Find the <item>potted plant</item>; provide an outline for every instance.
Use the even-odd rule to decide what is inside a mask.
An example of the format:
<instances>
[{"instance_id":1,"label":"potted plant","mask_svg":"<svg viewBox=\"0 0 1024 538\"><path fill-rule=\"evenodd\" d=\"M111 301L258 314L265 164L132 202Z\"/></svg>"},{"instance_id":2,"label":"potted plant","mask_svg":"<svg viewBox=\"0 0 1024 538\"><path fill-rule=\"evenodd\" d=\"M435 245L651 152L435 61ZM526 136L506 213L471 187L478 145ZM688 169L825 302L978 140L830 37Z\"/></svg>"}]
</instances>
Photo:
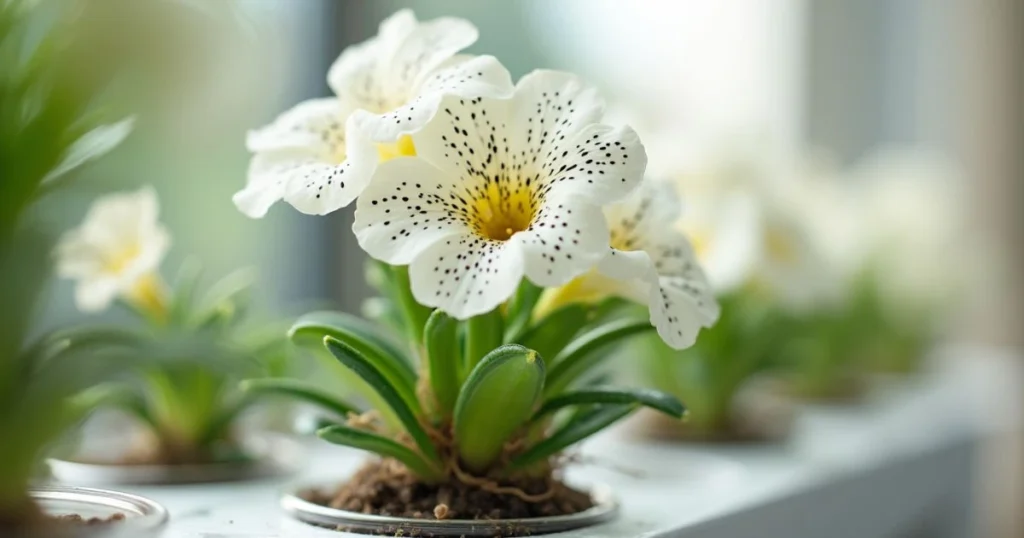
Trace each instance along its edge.
<instances>
[{"instance_id":1,"label":"potted plant","mask_svg":"<svg viewBox=\"0 0 1024 538\"><path fill-rule=\"evenodd\" d=\"M79 396L92 409L115 407L137 420L141 434L132 446L100 446L101 459L79 453L72 460L51 459L51 470L58 478L80 482L117 482L156 483L230 480L260 477L293 469L297 448L282 438L244 438L236 423L256 399L237 390L240 379L283 374L289 351L286 340L275 331L244 326L248 292L254 282L249 271L236 272L215 283L205 295L197 291L200 269L196 263L185 263L173 287L167 285L158 270L170 242L169 235L158 219L158 203L154 189L144 188L138 192L110 194L95 201L82 226L65 234L57 248L58 274L76 280L75 297L79 309L89 312L101 311L117 300L139 318L141 327L100 326L77 328L70 337L104 342L109 352L123 357L123 362L131 364L120 377L96 386Z\"/></svg>"},{"instance_id":2,"label":"potted plant","mask_svg":"<svg viewBox=\"0 0 1024 538\"><path fill-rule=\"evenodd\" d=\"M74 398L75 393L109 377L119 364L91 343L40 329L35 322L50 275L50 251L53 241L39 206L45 196L66 185L82 165L116 146L131 130L131 120L105 124L104 115L89 107L99 90L74 78L66 68L67 34L57 32L41 39L28 39L38 27L34 3L13 1L0 4L0 57L4 58L0 79L0 215L0 292L6 304L0 320L0 439L0 535L22 537L101 535L156 536L166 522L167 512L149 499L112 491L33 485L41 458L52 443L89 411ZM59 16L54 24L66 30Z\"/></svg>"},{"instance_id":3,"label":"potted plant","mask_svg":"<svg viewBox=\"0 0 1024 538\"><path fill-rule=\"evenodd\" d=\"M656 391L587 385L610 348L639 333L655 331L673 348L690 346L701 327L712 325L719 311L685 237L659 226L636 226L636 215L675 201L662 198L656 185L642 182L647 155L632 129L601 124L602 106L595 92L570 73L535 71L513 86L506 70L493 57L452 56L476 40L476 29L463 20L445 18L422 22L404 10L385 21L376 37L343 53L327 76L338 97L303 103L248 138L254 157L247 186L234 198L241 211L258 218L280 198L306 213L324 214L356 201L355 232L361 247L380 263L376 284L384 290L384 315L402 336L395 340L382 327L339 312L316 312L300 318L289 332L296 343L326 350L370 387L376 398L370 411L296 380L257 380L244 384L249 392L289 394L332 410L338 418L317 432L325 440L379 454L337 488L301 488L283 499L284 508L305 522L365 532L484 535L552 532L601 521L613 515L614 505L599 490L581 491L559 480L565 450L644 406L680 419L684 409L675 397ZM649 315L631 316L609 307L625 298L649 306ZM602 301L590 290L610 289L619 300ZM557 304L541 297L548 292L574 299Z\"/></svg>"}]
</instances>

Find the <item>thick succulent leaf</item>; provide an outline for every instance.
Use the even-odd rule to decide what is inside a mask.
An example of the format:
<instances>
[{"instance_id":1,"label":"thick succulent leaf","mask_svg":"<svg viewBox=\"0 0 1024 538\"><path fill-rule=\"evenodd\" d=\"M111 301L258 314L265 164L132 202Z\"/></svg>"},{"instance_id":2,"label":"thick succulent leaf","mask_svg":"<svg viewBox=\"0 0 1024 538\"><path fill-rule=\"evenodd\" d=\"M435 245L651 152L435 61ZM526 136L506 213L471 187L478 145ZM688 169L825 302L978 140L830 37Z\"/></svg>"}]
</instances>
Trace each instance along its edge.
<instances>
[{"instance_id":1,"label":"thick succulent leaf","mask_svg":"<svg viewBox=\"0 0 1024 538\"><path fill-rule=\"evenodd\" d=\"M542 461L562 451L572 445L594 434L626 416L639 407L634 404L615 404L611 405L598 406L575 417L548 437L513 459L509 466L510 470L517 470Z\"/></svg>"},{"instance_id":2,"label":"thick succulent leaf","mask_svg":"<svg viewBox=\"0 0 1024 538\"><path fill-rule=\"evenodd\" d=\"M322 349L325 335L344 343L355 350L373 364L396 390L406 404L417 413L421 410L415 393L416 375L410 365L394 347L387 344L386 338L376 333L370 325L356 317L338 312L317 312L301 316L289 330L289 335L295 343L313 349Z\"/></svg>"},{"instance_id":3,"label":"thick succulent leaf","mask_svg":"<svg viewBox=\"0 0 1024 538\"><path fill-rule=\"evenodd\" d=\"M550 397L564 390L581 374L593 367L599 360L608 355L600 353L602 349L619 342L624 338L655 329L648 321L627 318L599 326L581 335L570 343L554 360L546 382L546 396Z\"/></svg>"},{"instance_id":4,"label":"thick succulent leaf","mask_svg":"<svg viewBox=\"0 0 1024 538\"><path fill-rule=\"evenodd\" d=\"M515 293L507 304L505 342L518 343L519 338L529 326L533 311L543 292L544 288L536 285L524 278Z\"/></svg>"},{"instance_id":5,"label":"thick succulent leaf","mask_svg":"<svg viewBox=\"0 0 1024 538\"><path fill-rule=\"evenodd\" d=\"M485 471L500 455L505 444L514 433L522 428L533 413L542 394L545 374L543 360L533 351L518 345L510 344L499 347L484 357L470 374L463 386L456 403L454 415L454 434L459 455L466 466L475 471Z\"/></svg>"},{"instance_id":6,"label":"thick succulent leaf","mask_svg":"<svg viewBox=\"0 0 1024 538\"><path fill-rule=\"evenodd\" d=\"M534 420L567 407L600 404L634 404L649 407L676 418L681 418L685 412L685 408L681 402L673 396L663 392L647 389L592 388L588 389L564 393L546 401L534 416Z\"/></svg>"},{"instance_id":7,"label":"thick succulent leaf","mask_svg":"<svg viewBox=\"0 0 1024 538\"><path fill-rule=\"evenodd\" d=\"M319 437L329 442L372 452L385 457L393 458L401 462L420 477L425 480L432 481L440 479L442 475L437 465L427 460L410 448L386 437L370 432L342 425L331 425L322 428L316 432Z\"/></svg>"},{"instance_id":8,"label":"thick succulent leaf","mask_svg":"<svg viewBox=\"0 0 1024 538\"><path fill-rule=\"evenodd\" d=\"M410 406L400 394L398 390L381 371L376 363L342 341L327 335L324 339L326 347L340 362L360 376L376 393L380 395L395 414L421 451L430 460L439 462L439 457L431 440L419 422L414 408Z\"/></svg>"},{"instance_id":9,"label":"thick succulent leaf","mask_svg":"<svg viewBox=\"0 0 1024 538\"><path fill-rule=\"evenodd\" d=\"M241 383L241 388L245 393L255 396L283 396L309 403L331 412L341 417L345 417L350 413L360 413L359 408L337 397L330 392L305 381L296 379L278 378L271 379L258 379L246 380Z\"/></svg>"},{"instance_id":10,"label":"thick succulent leaf","mask_svg":"<svg viewBox=\"0 0 1024 538\"><path fill-rule=\"evenodd\" d=\"M588 315L587 308L579 304L571 304L554 311L536 323L515 342L536 351L543 357L555 357L569 344L580 329L587 321Z\"/></svg>"},{"instance_id":11,"label":"thick succulent leaf","mask_svg":"<svg viewBox=\"0 0 1024 538\"><path fill-rule=\"evenodd\" d=\"M438 414L442 417L450 417L454 409L460 386L459 369L458 322L440 310L435 310L427 322L424 332L424 341L426 352L426 361L430 385L438 407Z\"/></svg>"}]
</instances>

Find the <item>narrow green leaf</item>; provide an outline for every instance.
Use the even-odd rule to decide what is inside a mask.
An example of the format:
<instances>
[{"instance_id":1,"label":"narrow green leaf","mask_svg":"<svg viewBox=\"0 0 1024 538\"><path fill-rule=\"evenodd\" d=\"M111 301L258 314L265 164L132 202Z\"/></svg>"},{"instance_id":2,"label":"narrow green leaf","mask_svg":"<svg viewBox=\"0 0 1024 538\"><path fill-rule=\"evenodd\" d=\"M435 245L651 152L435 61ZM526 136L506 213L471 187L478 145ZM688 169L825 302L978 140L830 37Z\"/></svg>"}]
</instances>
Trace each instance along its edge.
<instances>
[{"instance_id":1,"label":"narrow green leaf","mask_svg":"<svg viewBox=\"0 0 1024 538\"><path fill-rule=\"evenodd\" d=\"M230 434L231 427L235 424L241 414L259 399L253 394L243 394L235 397L226 402L222 402L219 407L212 415L205 429L199 436L199 445L207 445L225 437Z\"/></svg>"},{"instance_id":2,"label":"narrow green leaf","mask_svg":"<svg viewBox=\"0 0 1024 538\"><path fill-rule=\"evenodd\" d=\"M560 452L570 446L594 434L626 416L638 407L634 404L617 404L596 407L575 417L550 436L532 447L512 460L509 466L510 470L516 470L544 460Z\"/></svg>"},{"instance_id":3,"label":"narrow green leaf","mask_svg":"<svg viewBox=\"0 0 1024 538\"><path fill-rule=\"evenodd\" d=\"M416 413L420 413L420 405L415 393L416 375L409 363L401 358L400 352L366 322L354 316L338 312L315 312L300 317L289 331L289 336L296 344L315 349L322 349L324 336L329 336L344 343L375 364L377 368L396 389L403 400Z\"/></svg>"},{"instance_id":4,"label":"narrow green leaf","mask_svg":"<svg viewBox=\"0 0 1024 538\"><path fill-rule=\"evenodd\" d=\"M505 444L514 433L522 428L534 411L542 393L544 381L544 362L534 351L515 344L500 346L485 356L470 374L459 394L454 413L454 433L457 449L466 467L481 473L499 457Z\"/></svg>"},{"instance_id":5,"label":"narrow green leaf","mask_svg":"<svg viewBox=\"0 0 1024 538\"><path fill-rule=\"evenodd\" d=\"M533 311L545 288L535 285L524 277L515 293L509 301L507 308L505 341L514 343L519 341L520 337L529 325Z\"/></svg>"},{"instance_id":6,"label":"narrow green leaf","mask_svg":"<svg viewBox=\"0 0 1024 538\"><path fill-rule=\"evenodd\" d=\"M423 332L426 322L432 310L418 303L412 293L407 266L393 266L390 284L392 288L392 294L396 299L403 315L411 349L417 349L422 344Z\"/></svg>"},{"instance_id":7,"label":"narrow green leaf","mask_svg":"<svg viewBox=\"0 0 1024 538\"><path fill-rule=\"evenodd\" d=\"M324 341L327 348L339 361L352 370L371 386L385 401L399 419L406 430L410 434L422 453L430 460L439 462L439 457L431 440L419 422L413 407L409 406L400 394L398 390L379 369L376 363L370 360L355 349L344 342L330 336L325 336Z\"/></svg>"},{"instance_id":8,"label":"narrow green leaf","mask_svg":"<svg viewBox=\"0 0 1024 538\"><path fill-rule=\"evenodd\" d=\"M578 376L594 366L596 362L605 356L599 353L603 348L619 342L626 337L655 329L647 320L640 321L627 318L603 325L593 329L581 335L568 345L555 359L549 372L546 384L545 395L549 397L562 391L570 385Z\"/></svg>"},{"instance_id":9,"label":"narrow green leaf","mask_svg":"<svg viewBox=\"0 0 1024 538\"><path fill-rule=\"evenodd\" d=\"M541 408L534 416L534 420L569 406L575 406L599 404L634 404L646 406L676 418L681 418L686 410L683 404L675 397L662 392L648 389L633 389L593 388L589 389L564 393L545 402Z\"/></svg>"},{"instance_id":10,"label":"narrow green leaf","mask_svg":"<svg viewBox=\"0 0 1024 538\"><path fill-rule=\"evenodd\" d=\"M465 371L471 372L482 359L486 355L503 343L503 318L499 307L492 311L469 318L465 323L466 331L466 342L464 359Z\"/></svg>"},{"instance_id":11,"label":"narrow green leaf","mask_svg":"<svg viewBox=\"0 0 1024 538\"><path fill-rule=\"evenodd\" d=\"M425 459L419 454L408 447L386 437L370 432L342 425L331 425L316 431L319 437L331 443L355 448L372 452L382 456L396 459L404 464L423 479L429 481L439 481L443 476L437 465Z\"/></svg>"},{"instance_id":12,"label":"narrow green leaf","mask_svg":"<svg viewBox=\"0 0 1024 538\"><path fill-rule=\"evenodd\" d=\"M181 325L185 323L197 300L196 293L199 281L202 275L202 265L196 257L188 257L181 264L174 282L169 312L170 324L175 325Z\"/></svg>"},{"instance_id":13,"label":"narrow green leaf","mask_svg":"<svg viewBox=\"0 0 1024 538\"><path fill-rule=\"evenodd\" d=\"M514 342L536 351L543 357L555 357L569 344L580 329L587 322L588 316L587 308L580 304L571 304L558 309L541 319L526 331L519 339Z\"/></svg>"},{"instance_id":14,"label":"narrow green leaf","mask_svg":"<svg viewBox=\"0 0 1024 538\"><path fill-rule=\"evenodd\" d=\"M240 386L243 392L256 396L284 396L310 403L336 414L340 417L345 417L350 413L359 413L358 408L327 391L308 382L296 379L280 378L270 378L266 379L255 379L243 381Z\"/></svg>"},{"instance_id":15,"label":"narrow green leaf","mask_svg":"<svg viewBox=\"0 0 1024 538\"><path fill-rule=\"evenodd\" d=\"M113 407L124 411L133 416L150 428L156 429L156 423L145 399L133 387L116 383L105 383L85 390L74 396L71 401L72 412L74 416L83 418L90 413L102 407Z\"/></svg>"},{"instance_id":16,"label":"narrow green leaf","mask_svg":"<svg viewBox=\"0 0 1024 538\"><path fill-rule=\"evenodd\" d=\"M426 358L431 388L438 405L440 417L451 417L459 391L459 362L457 332L458 322L440 310L435 310L427 322L424 333L424 340L426 352Z\"/></svg>"}]
</instances>

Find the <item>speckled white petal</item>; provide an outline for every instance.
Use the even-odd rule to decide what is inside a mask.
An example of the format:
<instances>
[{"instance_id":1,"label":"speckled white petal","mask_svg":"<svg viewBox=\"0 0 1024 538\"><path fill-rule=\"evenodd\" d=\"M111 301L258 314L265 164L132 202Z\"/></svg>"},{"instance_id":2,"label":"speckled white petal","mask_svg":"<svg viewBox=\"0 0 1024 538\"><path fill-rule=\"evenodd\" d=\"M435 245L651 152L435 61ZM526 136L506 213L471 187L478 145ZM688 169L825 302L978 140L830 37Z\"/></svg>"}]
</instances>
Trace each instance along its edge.
<instances>
[{"instance_id":1,"label":"speckled white petal","mask_svg":"<svg viewBox=\"0 0 1024 538\"><path fill-rule=\"evenodd\" d=\"M421 252L435 243L454 234L469 233L469 228L450 208L452 197L457 195L459 187L458 176L447 175L420 158L402 157L380 164L372 181L358 200L353 230L361 247L374 258L396 265L407 265Z\"/></svg>"},{"instance_id":2,"label":"speckled white petal","mask_svg":"<svg viewBox=\"0 0 1024 538\"><path fill-rule=\"evenodd\" d=\"M522 77L516 86L513 101L513 117L519 120L510 136L516 149L525 151L527 156L541 159L550 154L560 153L560 149L568 147L570 139L585 127L599 122L604 110L604 104L594 88L586 85L579 77L567 72L544 70L536 70Z\"/></svg>"},{"instance_id":3,"label":"speckled white petal","mask_svg":"<svg viewBox=\"0 0 1024 538\"><path fill-rule=\"evenodd\" d=\"M368 108L374 110L386 110L388 105L398 102L407 96L396 94L395 90L387 86L386 67L408 38L417 28L418 22L410 9L404 9L397 12L381 23L377 35L366 41L348 47L342 52L329 69L327 77L328 85L341 100L356 108Z\"/></svg>"},{"instance_id":4,"label":"speckled white petal","mask_svg":"<svg viewBox=\"0 0 1024 538\"><path fill-rule=\"evenodd\" d=\"M514 89L509 72L495 57L487 55L478 56L468 55L456 55L439 65L435 70L424 73L422 80L416 83L417 95L425 95L435 93L471 98L477 97L506 99L512 96Z\"/></svg>"},{"instance_id":5,"label":"speckled white petal","mask_svg":"<svg viewBox=\"0 0 1024 538\"><path fill-rule=\"evenodd\" d=\"M382 143L393 142L403 135L417 133L426 127L440 109L451 107L452 99L461 100L478 99L482 97L507 98L511 93L512 89L510 76L507 71L497 60L490 56L472 57L461 56L451 60L449 65L430 73L416 97L390 111L378 114L368 111L360 111L353 115L356 128L370 140ZM454 97L444 99L445 95Z\"/></svg>"},{"instance_id":6,"label":"speckled white petal","mask_svg":"<svg viewBox=\"0 0 1024 538\"><path fill-rule=\"evenodd\" d=\"M609 232L603 215L599 207L567 198L549 197L539 209L529 229L512 237L522 243L526 265L525 272L528 278L537 285L550 287L563 285L594 267L604 256L608 249Z\"/></svg>"},{"instance_id":7,"label":"speckled white petal","mask_svg":"<svg viewBox=\"0 0 1024 538\"><path fill-rule=\"evenodd\" d=\"M289 147L255 154L250 164L246 188L234 195L233 200L237 208L244 214L252 218L262 218L274 203L283 199L301 212L313 215L323 215L349 205L362 191L370 179L376 166L377 156L374 146L355 135L345 138L329 123L330 134L324 130L315 143L302 147ZM310 139L316 131L304 130L292 136L292 142L302 138ZM283 141L287 138L280 136L276 139ZM261 135L260 143L267 139Z\"/></svg>"},{"instance_id":8,"label":"speckled white petal","mask_svg":"<svg viewBox=\"0 0 1024 538\"><path fill-rule=\"evenodd\" d=\"M312 153L326 156L335 155L345 156L345 123L351 111L336 98L323 98L304 101L283 113L267 126L250 131L247 135L246 145L248 150L256 153L281 150L306 150Z\"/></svg>"},{"instance_id":9,"label":"speckled white petal","mask_svg":"<svg viewBox=\"0 0 1024 538\"><path fill-rule=\"evenodd\" d=\"M418 157L425 159L447 174L471 181L482 177L505 176L508 180L512 174L505 127L508 121L509 100L476 98L472 99L448 96L441 101L439 114L413 137Z\"/></svg>"},{"instance_id":10,"label":"speckled white petal","mask_svg":"<svg viewBox=\"0 0 1024 538\"><path fill-rule=\"evenodd\" d=\"M650 289L650 310L651 322L656 328L660 336L667 344L675 349L684 349L694 344L701 327L710 327L718 319L719 309L707 286L698 286L693 280L682 277L661 277Z\"/></svg>"},{"instance_id":11,"label":"speckled white petal","mask_svg":"<svg viewBox=\"0 0 1024 538\"><path fill-rule=\"evenodd\" d=\"M412 263L409 270L412 291L417 301L424 305L439 308L457 319L463 319L492 310L510 298L522 280L524 263L521 245L516 241L489 241L472 234L462 234L437 242L421 253Z\"/></svg>"},{"instance_id":12,"label":"speckled white petal","mask_svg":"<svg viewBox=\"0 0 1024 538\"><path fill-rule=\"evenodd\" d=\"M602 205L617 201L626 196L641 183L647 160L644 148L635 132L630 127L616 127L594 124L586 127L572 138L569 145L555 147L554 151L544 156L542 177L552 191L568 192L594 203Z\"/></svg>"},{"instance_id":13,"label":"speckled white petal","mask_svg":"<svg viewBox=\"0 0 1024 538\"><path fill-rule=\"evenodd\" d=\"M448 17L442 17L420 23L413 28L385 64L388 74L387 85L392 88L400 88L410 90L429 73L460 51L477 41L479 34L475 26L463 19Z\"/></svg>"}]
</instances>

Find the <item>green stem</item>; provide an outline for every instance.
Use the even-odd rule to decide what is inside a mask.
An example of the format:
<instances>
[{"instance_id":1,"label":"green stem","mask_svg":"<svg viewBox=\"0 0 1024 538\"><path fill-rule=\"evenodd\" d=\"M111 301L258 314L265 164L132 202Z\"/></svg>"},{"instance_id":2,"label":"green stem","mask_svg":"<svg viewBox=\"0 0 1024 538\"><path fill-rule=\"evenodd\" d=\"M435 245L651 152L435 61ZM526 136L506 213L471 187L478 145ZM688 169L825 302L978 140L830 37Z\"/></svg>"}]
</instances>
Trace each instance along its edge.
<instances>
[{"instance_id":1,"label":"green stem","mask_svg":"<svg viewBox=\"0 0 1024 538\"><path fill-rule=\"evenodd\" d=\"M407 266L392 266L393 282L393 294L398 300L403 317L411 350L418 353L422 344L424 327L431 313L430 309L418 303L412 293Z\"/></svg>"},{"instance_id":2,"label":"green stem","mask_svg":"<svg viewBox=\"0 0 1024 538\"><path fill-rule=\"evenodd\" d=\"M465 372L471 372L483 357L502 344L503 338L503 329L504 321L500 309L496 308L490 312L469 318L466 322L466 346L464 360Z\"/></svg>"}]
</instances>

